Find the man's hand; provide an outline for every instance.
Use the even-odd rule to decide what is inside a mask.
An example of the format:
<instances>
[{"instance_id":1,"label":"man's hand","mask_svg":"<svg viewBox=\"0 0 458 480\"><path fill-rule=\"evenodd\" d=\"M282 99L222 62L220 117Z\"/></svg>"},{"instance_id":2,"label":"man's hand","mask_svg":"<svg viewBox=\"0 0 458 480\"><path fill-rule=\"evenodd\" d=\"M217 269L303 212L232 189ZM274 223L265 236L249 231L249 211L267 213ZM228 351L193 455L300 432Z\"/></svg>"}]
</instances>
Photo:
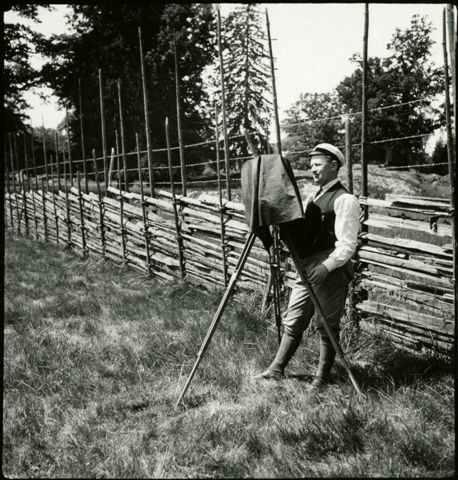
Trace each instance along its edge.
<instances>
[{"instance_id":1,"label":"man's hand","mask_svg":"<svg viewBox=\"0 0 458 480\"><path fill-rule=\"evenodd\" d=\"M309 281L314 285L318 285L322 283L325 279L327 276L329 272L325 265L321 263L313 268L309 273L308 276Z\"/></svg>"}]
</instances>

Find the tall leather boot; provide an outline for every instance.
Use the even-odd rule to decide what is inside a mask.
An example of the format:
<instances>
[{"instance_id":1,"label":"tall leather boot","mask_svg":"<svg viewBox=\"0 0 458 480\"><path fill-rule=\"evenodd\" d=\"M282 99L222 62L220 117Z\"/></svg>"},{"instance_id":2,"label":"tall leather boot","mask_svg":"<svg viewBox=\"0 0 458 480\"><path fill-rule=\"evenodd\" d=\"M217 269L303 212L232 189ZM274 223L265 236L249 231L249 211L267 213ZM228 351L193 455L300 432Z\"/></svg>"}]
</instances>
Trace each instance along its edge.
<instances>
[{"instance_id":1,"label":"tall leather boot","mask_svg":"<svg viewBox=\"0 0 458 480\"><path fill-rule=\"evenodd\" d=\"M296 337L289 334L285 331L282 336L278 350L274 359L269 367L263 372L254 376L254 379L271 379L278 380L284 377L284 369L296 351L300 343L302 336Z\"/></svg>"},{"instance_id":2,"label":"tall leather boot","mask_svg":"<svg viewBox=\"0 0 458 480\"><path fill-rule=\"evenodd\" d=\"M330 371L334 363L336 352L330 341L329 336L320 336L320 353L319 362L316 374L314 379L311 384L311 389L314 390L318 389L322 387L329 382L329 377ZM338 341L338 335L335 335L336 340Z\"/></svg>"}]
</instances>

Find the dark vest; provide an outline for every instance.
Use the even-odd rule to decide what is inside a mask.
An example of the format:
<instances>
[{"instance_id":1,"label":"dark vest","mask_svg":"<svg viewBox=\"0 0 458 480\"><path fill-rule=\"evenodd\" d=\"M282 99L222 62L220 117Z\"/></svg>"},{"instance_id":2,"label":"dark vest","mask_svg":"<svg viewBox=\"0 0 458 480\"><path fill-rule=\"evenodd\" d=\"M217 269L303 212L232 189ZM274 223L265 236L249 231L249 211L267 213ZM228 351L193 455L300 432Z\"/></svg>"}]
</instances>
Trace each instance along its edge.
<instances>
[{"instance_id":1,"label":"dark vest","mask_svg":"<svg viewBox=\"0 0 458 480\"><path fill-rule=\"evenodd\" d=\"M317 199L311 203L318 208L321 215L321 223L319 232L315 238L312 246L311 253L317 253L321 251L332 250L335 246L336 238L334 226L335 226L335 219L334 204L337 198L346 193L350 193L339 181Z\"/></svg>"}]
</instances>

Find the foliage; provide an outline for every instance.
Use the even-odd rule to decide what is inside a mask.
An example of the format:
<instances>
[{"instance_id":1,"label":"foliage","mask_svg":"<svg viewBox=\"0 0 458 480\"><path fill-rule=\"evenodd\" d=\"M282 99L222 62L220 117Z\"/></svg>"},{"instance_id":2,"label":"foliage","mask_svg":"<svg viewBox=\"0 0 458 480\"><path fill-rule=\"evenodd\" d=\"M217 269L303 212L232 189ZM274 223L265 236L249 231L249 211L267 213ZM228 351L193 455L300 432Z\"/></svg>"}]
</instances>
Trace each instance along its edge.
<instances>
[{"instance_id":1,"label":"foliage","mask_svg":"<svg viewBox=\"0 0 458 480\"><path fill-rule=\"evenodd\" d=\"M141 147L145 146L145 132L139 50L138 27L142 30L152 147L161 147L165 146L164 119L169 116L171 144L177 144L174 58L172 41L176 41L178 55L184 144L200 140L205 133L206 123L199 112L199 105L206 99L200 80L201 70L212 60L213 50L212 32L214 23L211 6L204 4L172 4L161 2L156 2L149 4L108 3L85 5L74 5L70 24L75 30L74 34L55 36L41 44L41 51L52 59L43 67L43 74L49 86L54 89L62 104L76 113L71 123L71 129L79 143L80 133L78 87L78 79L81 79L86 153L93 147L101 152L98 71L100 67L103 77L103 91L108 150L115 145L115 130L120 131L118 107L117 79L121 78L124 124L127 150L135 149L135 132L139 132ZM157 154L154 159L156 165L166 162L166 156Z\"/></svg>"},{"instance_id":2,"label":"foliage","mask_svg":"<svg viewBox=\"0 0 458 480\"><path fill-rule=\"evenodd\" d=\"M297 477L450 477L454 474L455 434L453 369L446 369L433 359L414 357L395 349L380 337L363 335L345 350L354 372L367 396L356 400L344 369L336 368L333 384L321 395L310 395L300 375L278 383L258 384L250 377L268 364L277 347L276 334L259 317L260 298L241 298L241 304L230 302L186 396L185 407L173 408L219 301L221 292L210 295L188 284L159 284L133 271L98 259L82 260L62 248L8 235L5 244L5 282L3 412L3 471L6 477L156 478ZM290 371L303 371L306 380L313 370L318 356L318 339L308 335L292 362Z\"/></svg>"},{"instance_id":3,"label":"foliage","mask_svg":"<svg viewBox=\"0 0 458 480\"><path fill-rule=\"evenodd\" d=\"M262 148L262 138L267 138L272 114L272 101L269 94L271 90L271 79L267 40L264 23L264 16L255 4L249 3L244 5L236 6L227 16L222 23L221 35L226 105L227 128L228 136L241 136L241 127L248 131L258 133L253 138L256 148ZM230 140L230 149L233 155L248 155L245 139L239 139ZM218 110L222 112L222 101L219 65L219 61L213 79L213 85L216 91Z\"/></svg>"},{"instance_id":4,"label":"foliage","mask_svg":"<svg viewBox=\"0 0 458 480\"><path fill-rule=\"evenodd\" d=\"M404 31L396 30L387 46L389 53L386 58L368 57L366 92L368 108L366 142L431 133L444 122L443 116L431 103L436 95L443 92L444 84L441 70L430 61L432 41L431 37L432 25L425 18L414 14L409 28ZM354 144L361 138L361 124L362 58L357 53L349 59L357 65L355 71L339 83L335 92L328 94L302 94L300 100L289 109L285 129L289 137L287 141L291 149L310 148L313 144L321 141L338 142L338 129L344 127L339 119L328 121L315 121L320 118L344 114L352 114L352 136ZM424 151L424 138L418 138L404 141L367 145L367 154L370 162L392 164L424 163L426 157ZM314 122L307 122L299 126L291 126L299 121L305 112L307 119ZM404 104L412 101L416 102L389 109L377 109L392 104ZM359 161L359 147L353 150L354 161ZM319 102L328 103L320 107Z\"/></svg>"},{"instance_id":5,"label":"foliage","mask_svg":"<svg viewBox=\"0 0 458 480\"><path fill-rule=\"evenodd\" d=\"M287 117L283 127L288 136L284 144L284 148L289 151L288 157L291 161L295 161L300 157L306 156L308 150L313 148L317 144L321 142L328 142L337 145L342 142L338 131L342 128L341 114L342 108L335 94L323 93L306 93L300 95L299 99L286 111Z\"/></svg>"},{"instance_id":6,"label":"foliage","mask_svg":"<svg viewBox=\"0 0 458 480\"><path fill-rule=\"evenodd\" d=\"M448 149L446 141L445 142L443 138L439 138L436 143L431 157L432 170L436 173L443 175L448 174ZM436 165L441 164L443 165Z\"/></svg>"},{"instance_id":7,"label":"foliage","mask_svg":"<svg viewBox=\"0 0 458 480\"><path fill-rule=\"evenodd\" d=\"M43 36L36 32L30 27L18 22L14 23L5 22L3 38L3 80L4 96L3 127L5 132L21 131L25 130L28 117L24 112L28 105L24 97L24 92L29 89L40 84L41 79L39 73L31 64L31 56L35 51L35 45ZM37 5L19 4L15 3L7 5L8 10L19 15L24 19L39 23ZM51 8L46 4L41 4L42 7Z\"/></svg>"},{"instance_id":8,"label":"foliage","mask_svg":"<svg viewBox=\"0 0 458 480\"><path fill-rule=\"evenodd\" d=\"M368 111L367 128L367 141L431 133L441 124L442 118L438 110L432 107L431 102L437 94L442 93L444 86L441 69L430 62L432 40L430 36L433 25L420 15L413 15L409 28L404 31L396 30L387 46L390 55L383 59L373 57L368 59L367 84ZM421 163L425 161L424 142L422 138L401 142L393 142L377 145L373 145L368 148L368 156L371 161L395 164ZM342 81L336 88L341 104L351 112L361 112L362 60L359 55L354 55L351 60L358 65L354 73ZM391 109L371 110L388 105L421 100L415 103ZM356 121L353 125L353 138L360 138L360 122Z\"/></svg>"}]
</instances>

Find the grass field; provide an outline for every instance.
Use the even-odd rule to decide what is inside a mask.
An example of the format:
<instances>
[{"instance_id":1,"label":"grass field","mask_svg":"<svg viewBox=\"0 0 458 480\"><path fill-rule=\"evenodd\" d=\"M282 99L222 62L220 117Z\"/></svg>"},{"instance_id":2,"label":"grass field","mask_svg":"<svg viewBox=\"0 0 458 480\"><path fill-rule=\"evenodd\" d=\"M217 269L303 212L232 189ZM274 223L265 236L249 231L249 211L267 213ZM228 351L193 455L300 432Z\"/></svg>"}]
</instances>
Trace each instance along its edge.
<instances>
[{"instance_id":1,"label":"grass field","mask_svg":"<svg viewBox=\"0 0 458 480\"><path fill-rule=\"evenodd\" d=\"M300 374L277 383L255 383L250 377L269 363L276 349L276 336L267 322L259 317L259 296L240 297L241 303L231 301L185 399L185 405L175 410L174 405L220 299L221 291L211 294L185 284L162 285L126 268L96 259L84 260L55 246L7 235L5 245L5 290L3 428L3 475L10 477L110 477L311 477L346 476L435 477L452 476L455 470L454 387L452 369L431 358L417 358L393 349L384 339L361 335L355 340L351 330L344 328L343 343L356 375L366 393L366 399L357 399L342 367L337 364L331 385L322 393L311 396L306 388L317 361L316 334L308 335L287 372Z\"/></svg>"}]
</instances>

